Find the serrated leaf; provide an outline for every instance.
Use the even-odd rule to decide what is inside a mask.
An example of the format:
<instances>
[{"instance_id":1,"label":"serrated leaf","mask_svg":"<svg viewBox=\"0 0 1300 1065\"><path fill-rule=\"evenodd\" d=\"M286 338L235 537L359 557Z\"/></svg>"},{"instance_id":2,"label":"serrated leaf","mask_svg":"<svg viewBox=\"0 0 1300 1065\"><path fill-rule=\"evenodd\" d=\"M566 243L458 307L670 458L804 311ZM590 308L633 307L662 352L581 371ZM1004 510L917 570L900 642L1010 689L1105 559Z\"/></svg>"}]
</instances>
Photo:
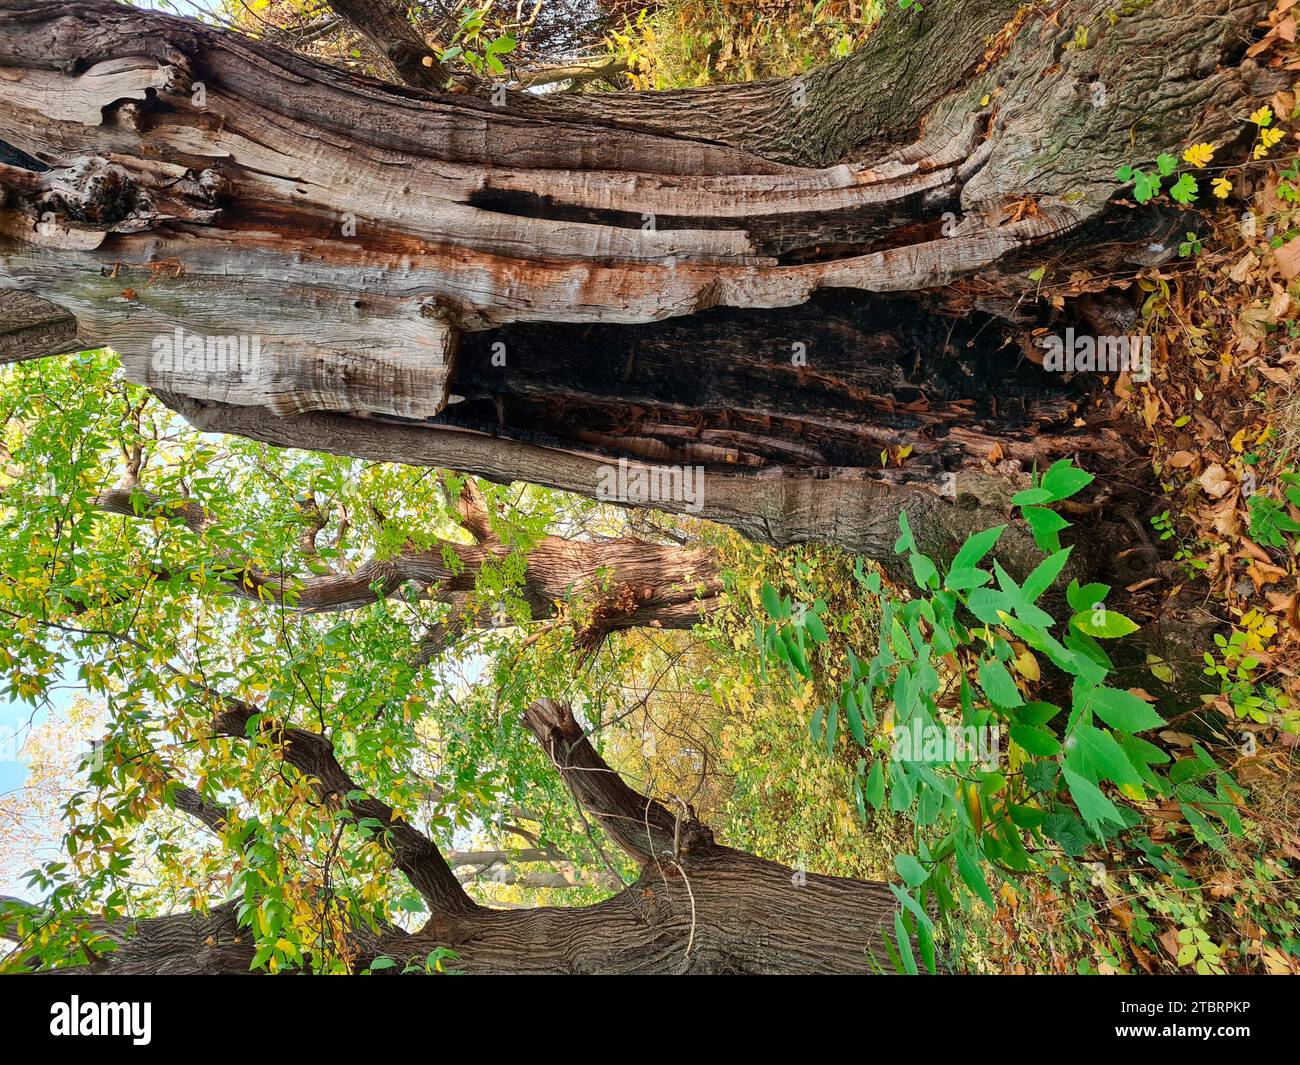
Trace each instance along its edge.
<instances>
[{"instance_id":1,"label":"serrated leaf","mask_svg":"<svg viewBox=\"0 0 1300 1065\"><path fill-rule=\"evenodd\" d=\"M1123 825L1124 821L1117 808L1100 790L1097 786L1067 766L1063 770L1068 789L1085 822L1089 824L1099 836L1102 824L1107 823Z\"/></svg>"},{"instance_id":2,"label":"serrated leaf","mask_svg":"<svg viewBox=\"0 0 1300 1065\"><path fill-rule=\"evenodd\" d=\"M1163 725L1164 720L1149 704L1130 692L1114 688L1102 686L1094 689L1087 694L1087 706L1110 726L1120 731L1132 734Z\"/></svg>"},{"instance_id":3,"label":"serrated leaf","mask_svg":"<svg viewBox=\"0 0 1300 1065\"><path fill-rule=\"evenodd\" d=\"M992 582L992 575L986 571L973 568L953 568L944 579L944 588L953 591L969 591Z\"/></svg>"},{"instance_id":4,"label":"serrated leaf","mask_svg":"<svg viewBox=\"0 0 1300 1065\"><path fill-rule=\"evenodd\" d=\"M1026 507L1052 501L1053 497L1050 491L1041 487L1033 487L1016 493L1012 498L1012 504L1019 507Z\"/></svg>"},{"instance_id":5,"label":"serrated leaf","mask_svg":"<svg viewBox=\"0 0 1300 1065\"><path fill-rule=\"evenodd\" d=\"M1025 580L1022 589L1027 600L1032 603L1038 599L1054 582L1069 559L1073 548L1066 548L1052 554L1036 567Z\"/></svg>"},{"instance_id":6,"label":"serrated leaf","mask_svg":"<svg viewBox=\"0 0 1300 1065\"><path fill-rule=\"evenodd\" d=\"M1100 611L1084 610L1072 616L1070 624L1093 638L1116 639L1138 630L1139 626L1130 619L1117 611L1104 608ZM1096 620L1099 613L1101 620Z\"/></svg>"},{"instance_id":7,"label":"serrated leaf","mask_svg":"<svg viewBox=\"0 0 1300 1065\"><path fill-rule=\"evenodd\" d=\"M1006 527L1004 524L970 535L954 556L952 562L952 570L958 570L976 566L996 544Z\"/></svg>"},{"instance_id":8,"label":"serrated leaf","mask_svg":"<svg viewBox=\"0 0 1300 1065\"><path fill-rule=\"evenodd\" d=\"M1028 753L1042 757L1051 757L1061 752L1061 745L1055 736L1045 728L1017 723L1010 725L1010 737Z\"/></svg>"},{"instance_id":9,"label":"serrated leaf","mask_svg":"<svg viewBox=\"0 0 1300 1065\"><path fill-rule=\"evenodd\" d=\"M1080 757L1084 758L1100 779L1108 779L1117 784L1141 788L1144 781L1121 747L1109 733L1093 726L1080 724L1070 734L1076 745L1070 756L1072 760Z\"/></svg>"},{"instance_id":10,"label":"serrated leaf","mask_svg":"<svg viewBox=\"0 0 1300 1065\"><path fill-rule=\"evenodd\" d=\"M1041 506L1024 506L1022 513L1030 527L1031 532L1038 547L1045 552L1060 551L1059 533L1072 524L1052 509Z\"/></svg>"},{"instance_id":11,"label":"serrated leaf","mask_svg":"<svg viewBox=\"0 0 1300 1065\"><path fill-rule=\"evenodd\" d=\"M1067 599L1071 607L1076 611L1094 610L1095 606L1103 602L1110 590L1110 586L1099 583L1090 583L1080 587L1075 579L1071 581L1067 589Z\"/></svg>"},{"instance_id":12,"label":"serrated leaf","mask_svg":"<svg viewBox=\"0 0 1300 1065\"><path fill-rule=\"evenodd\" d=\"M978 674L980 686L988 697L995 705L1006 708L1013 708L1023 704L1024 700L1011 675L999 661L987 659L981 663Z\"/></svg>"}]
</instances>

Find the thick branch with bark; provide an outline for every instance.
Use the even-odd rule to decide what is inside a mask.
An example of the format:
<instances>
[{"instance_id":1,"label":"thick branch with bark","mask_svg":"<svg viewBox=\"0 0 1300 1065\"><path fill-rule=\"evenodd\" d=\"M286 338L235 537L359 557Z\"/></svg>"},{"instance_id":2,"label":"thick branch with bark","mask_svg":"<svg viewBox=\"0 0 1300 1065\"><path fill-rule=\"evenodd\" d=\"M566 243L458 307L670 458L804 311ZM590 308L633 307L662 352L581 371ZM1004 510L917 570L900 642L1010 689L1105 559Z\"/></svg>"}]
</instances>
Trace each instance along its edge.
<instances>
[{"instance_id":1,"label":"thick branch with bark","mask_svg":"<svg viewBox=\"0 0 1300 1065\"><path fill-rule=\"evenodd\" d=\"M592 639L633 627L690 628L716 603L721 587L717 558L708 549L658 545L630 539L588 542L547 535L528 551L521 593L534 619L551 618L571 599L593 598ZM307 613L353 609L396 594L406 585L415 585L420 596L454 604L457 613L430 635L425 648L432 656L457 639L466 628L493 627L492 618L465 618L464 608L483 565L505 557L512 549L493 534L483 494L467 477L457 497L461 523L477 542L470 545L441 540L435 548L407 548L390 558L369 558L346 571L293 577L266 573L241 558L225 557L232 573L224 582L232 594L255 602L269 602ZM134 518L146 513L178 521L202 538L217 520L196 502L168 505L156 494L138 487L119 487L99 493L95 505L107 512ZM458 559L454 567L447 563L448 552Z\"/></svg>"},{"instance_id":2,"label":"thick branch with bark","mask_svg":"<svg viewBox=\"0 0 1300 1065\"><path fill-rule=\"evenodd\" d=\"M600 824L621 849L640 863L689 861L716 848L711 831L699 823L686 807L671 812L660 803L631 789L617 772L608 765L591 744L567 705L549 699L533 703L525 713L525 722L573 793L576 802Z\"/></svg>"},{"instance_id":3,"label":"thick branch with bark","mask_svg":"<svg viewBox=\"0 0 1300 1065\"><path fill-rule=\"evenodd\" d=\"M399 816L387 804L364 793L336 760L331 741L320 734L297 728L285 728L264 717L257 717L256 732L270 736L280 745L285 761L313 780L322 798L336 801L351 811L357 819L370 818L382 824L390 844L395 864L427 902L431 912L456 913L472 909L473 905L437 848L430 839ZM240 699L222 698L221 709L214 717L214 730L217 734L245 738L250 724L261 711Z\"/></svg>"},{"instance_id":4,"label":"thick branch with bark","mask_svg":"<svg viewBox=\"0 0 1300 1065\"><path fill-rule=\"evenodd\" d=\"M359 967L380 956L418 960L440 945L457 951L456 967L473 974L868 973L888 964L883 937L891 930L896 901L885 884L806 873L719 845L686 809L679 815L623 783L586 740L567 706L540 702L529 709L527 721L585 809L643 864L640 879L600 904L573 908L489 909L471 902L448 864L427 839L372 797L345 799L357 790L322 736L259 719L258 729L281 743L285 760L317 781L322 795L338 795L358 817L375 817L389 830L397 865L430 902L431 919L418 931L353 929L353 945ZM113 933L123 946L84 967L69 971L92 973L247 973L253 954L252 936L237 926L232 905L120 923ZM244 736L257 708L225 698L214 722L219 733ZM494 855L460 855L470 865L493 859ZM553 856L551 850L536 848L521 857Z\"/></svg>"},{"instance_id":5,"label":"thick branch with bark","mask_svg":"<svg viewBox=\"0 0 1300 1065\"><path fill-rule=\"evenodd\" d=\"M384 0L327 0L329 7L351 27L362 35L394 71L399 81L416 88L435 90L445 88L450 80L450 73L405 15L401 5Z\"/></svg>"}]
</instances>

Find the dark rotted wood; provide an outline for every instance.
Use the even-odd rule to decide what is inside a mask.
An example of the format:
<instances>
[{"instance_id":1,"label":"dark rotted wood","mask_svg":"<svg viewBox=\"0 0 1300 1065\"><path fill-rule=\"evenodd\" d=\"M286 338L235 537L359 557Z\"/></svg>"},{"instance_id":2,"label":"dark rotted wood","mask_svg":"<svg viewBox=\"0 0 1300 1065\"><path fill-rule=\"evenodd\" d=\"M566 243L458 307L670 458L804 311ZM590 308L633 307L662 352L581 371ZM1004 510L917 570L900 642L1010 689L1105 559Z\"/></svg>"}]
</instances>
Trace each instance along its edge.
<instances>
[{"instance_id":1,"label":"dark rotted wood","mask_svg":"<svg viewBox=\"0 0 1300 1065\"><path fill-rule=\"evenodd\" d=\"M917 300L887 300L854 293L828 293L781 312L718 308L692 317L639 326L546 324L513 326L465 337L452 387L465 400L450 407L438 421L529 439L595 443L599 438L646 442L644 453L667 462L697 459L707 466L790 464L861 467L879 466L881 451L911 446L914 464L945 471L985 457L998 439L1009 456L1090 451L1100 462L1119 465L1133 460L1120 437L1100 446L1095 434L1099 413L1091 409L1092 429L1079 430L1071 420L1100 399L1099 377L1067 379L1042 371L999 324L979 315L966 319L944 317Z\"/></svg>"}]
</instances>

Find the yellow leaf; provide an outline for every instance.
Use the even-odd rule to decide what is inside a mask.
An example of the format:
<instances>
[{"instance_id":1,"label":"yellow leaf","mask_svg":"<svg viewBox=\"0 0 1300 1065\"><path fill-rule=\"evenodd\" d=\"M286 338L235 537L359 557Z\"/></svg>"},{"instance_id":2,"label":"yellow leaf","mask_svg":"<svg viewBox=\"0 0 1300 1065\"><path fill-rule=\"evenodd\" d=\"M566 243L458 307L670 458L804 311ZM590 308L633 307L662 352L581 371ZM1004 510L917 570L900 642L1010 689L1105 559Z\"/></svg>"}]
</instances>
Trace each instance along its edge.
<instances>
[{"instance_id":1,"label":"yellow leaf","mask_svg":"<svg viewBox=\"0 0 1300 1065\"><path fill-rule=\"evenodd\" d=\"M1195 167L1203 167L1213 160L1215 149L1214 144L1204 143L1194 144L1185 150L1183 157L1184 161Z\"/></svg>"},{"instance_id":2,"label":"yellow leaf","mask_svg":"<svg viewBox=\"0 0 1300 1065\"><path fill-rule=\"evenodd\" d=\"M1261 127L1266 127L1270 125L1273 119L1273 113L1270 107L1265 105L1250 115L1249 121Z\"/></svg>"},{"instance_id":3,"label":"yellow leaf","mask_svg":"<svg viewBox=\"0 0 1300 1065\"><path fill-rule=\"evenodd\" d=\"M1230 193L1232 188L1232 183L1228 178L1220 177L1213 180L1212 185L1213 195L1220 199L1226 199Z\"/></svg>"},{"instance_id":4,"label":"yellow leaf","mask_svg":"<svg viewBox=\"0 0 1300 1065\"><path fill-rule=\"evenodd\" d=\"M1035 656L1026 648L1014 661L1015 669L1024 677L1032 681L1038 681L1041 676L1039 665Z\"/></svg>"}]
</instances>

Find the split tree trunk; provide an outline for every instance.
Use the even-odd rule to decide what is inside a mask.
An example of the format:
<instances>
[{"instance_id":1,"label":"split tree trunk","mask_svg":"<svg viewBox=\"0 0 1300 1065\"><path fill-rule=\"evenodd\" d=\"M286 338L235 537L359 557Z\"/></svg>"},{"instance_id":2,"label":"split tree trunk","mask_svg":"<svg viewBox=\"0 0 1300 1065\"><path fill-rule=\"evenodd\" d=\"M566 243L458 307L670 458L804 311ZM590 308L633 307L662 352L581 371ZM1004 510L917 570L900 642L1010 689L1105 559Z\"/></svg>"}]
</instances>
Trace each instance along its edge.
<instances>
[{"instance_id":1,"label":"split tree trunk","mask_svg":"<svg viewBox=\"0 0 1300 1065\"><path fill-rule=\"evenodd\" d=\"M1074 573L1123 585L1153 569L1140 450L1105 392L1043 371L1026 352L1028 328L1083 323L1084 307L1053 321L1031 312L1040 269L1118 271L1173 255L1180 219L1112 207L1114 169L1195 140L1230 141L1275 79L1242 56L1267 5L1251 0L1067 0L1052 7L983 0L890 14L859 54L798 79L672 93L563 97L447 95L382 85L198 24L110 4L0 0L0 305L36 294L53 308L31 326L31 352L50 352L49 321L75 319L78 345L112 344L130 373L200 426L290 445L446 467L593 494L615 460L705 467L704 514L773 544L828 540L890 564L898 511L907 509L923 550L945 558L971 530L1003 522L1031 467L1068 455L1102 476L1078 513ZM198 336L259 338L243 361L154 357L178 327ZM1026 529L1014 525L1000 547L1013 574L1031 557ZM1124 608L1150 620L1162 609L1154 598ZM6 353L21 348L21 329L0 332Z\"/></svg>"}]
</instances>

